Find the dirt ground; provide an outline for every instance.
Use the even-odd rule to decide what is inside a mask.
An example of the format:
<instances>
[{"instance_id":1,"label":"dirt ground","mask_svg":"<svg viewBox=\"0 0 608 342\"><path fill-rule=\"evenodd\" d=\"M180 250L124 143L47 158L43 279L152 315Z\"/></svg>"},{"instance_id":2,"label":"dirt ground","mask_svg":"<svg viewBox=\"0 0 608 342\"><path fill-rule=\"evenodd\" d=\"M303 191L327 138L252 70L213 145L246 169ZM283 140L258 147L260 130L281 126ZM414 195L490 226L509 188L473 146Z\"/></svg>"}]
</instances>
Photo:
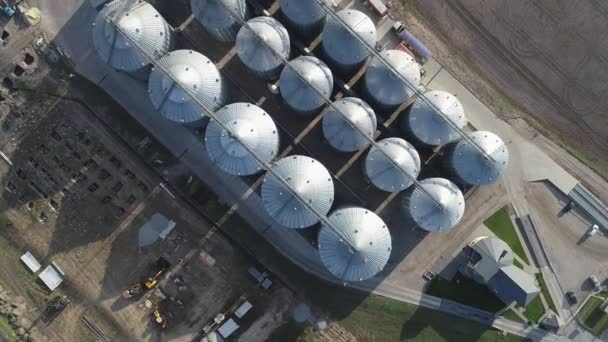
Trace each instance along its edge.
<instances>
[{"instance_id":1,"label":"dirt ground","mask_svg":"<svg viewBox=\"0 0 608 342\"><path fill-rule=\"evenodd\" d=\"M534 138L539 131L563 146L605 178L608 174L608 164L604 156L608 150L608 121L602 111L605 100L602 96L607 84L604 69L606 61L606 36L595 32L605 32L607 7L596 1L558 1L554 2L461 0L455 1L401 1L406 4L400 13L410 31L429 45L436 59L470 89L496 113L513 124L522 135ZM536 141L556 160L561 161L551 144ZM596 193L602 193L603 189L594 189Z\"/></svg>"}]
</instances>

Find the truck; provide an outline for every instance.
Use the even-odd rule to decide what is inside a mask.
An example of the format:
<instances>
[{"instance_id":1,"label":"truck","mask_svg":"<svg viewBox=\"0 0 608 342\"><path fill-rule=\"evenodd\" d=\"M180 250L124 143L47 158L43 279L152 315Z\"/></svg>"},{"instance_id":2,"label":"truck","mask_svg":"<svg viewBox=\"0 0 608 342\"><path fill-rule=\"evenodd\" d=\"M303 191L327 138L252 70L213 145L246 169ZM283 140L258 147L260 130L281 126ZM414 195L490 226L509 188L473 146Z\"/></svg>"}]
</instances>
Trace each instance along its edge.
<instances>
[{"instance_id":1,"label":"truck","mask_svg":"<svg viewBox=\"0 0 608 342\"><path fill-rule=\"evenodd\" d=\"M367 3L372 10L373 10L375 14L382 18L386 15L388 11L387 7L382 0L367 0Z\"/></svg>"},{"instance_id":2,"label":"truck","mask_svg":"<svg viewBox=\"0 0 608 342\"><path fill-rule=\"evenodd\" d=\"M156 261L156 269L154 274L145 280L130 287L123 291L122 296L125 300L144 292L155 287L162 276L169 268L171 265L165 258L161 257Z\"/></svg>"},{"instance_id":3,"label":"truck","mask_svg":"<svg viewBox=\"0 0 608 342\"><path fill-rule=\"evenodd\" d=\"M0 7L2 10L2 11L6 16L11 17L15 15L16 11L16 7L8 4L7 1L3 0L1 0L0 3Z\"/></svg>"}]
</instances>

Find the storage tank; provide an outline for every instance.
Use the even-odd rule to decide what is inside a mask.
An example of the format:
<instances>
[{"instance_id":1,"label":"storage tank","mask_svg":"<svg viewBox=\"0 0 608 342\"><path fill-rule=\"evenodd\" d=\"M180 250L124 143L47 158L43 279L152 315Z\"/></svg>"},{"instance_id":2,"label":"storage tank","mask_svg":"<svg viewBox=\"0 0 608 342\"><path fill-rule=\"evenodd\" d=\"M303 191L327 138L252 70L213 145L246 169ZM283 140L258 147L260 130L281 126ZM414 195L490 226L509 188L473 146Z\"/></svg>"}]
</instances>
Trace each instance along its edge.
<instances>
[{"instance_id":1,"label":"storage tank","mask_svg":"<svg viewBox=\"0 0 608 342\"><path fill-rule=\"evenodd\" d=\"M420 66L412 56L405 52L400 50L385 50L379 53L384 60L374 56L367 68L363 81L363 89L369 103L375 108L380 111L392 111L412 97L420 86ZM393 69L399 73L396 74Z\"/></svg>"},{"instance_id":2,"label":"storage tank","mask_svg":"<svg viewBox=\"0 0 608 342\"><path fill-rule=\"evenodd\" d=\"M462 193L456 185L447 179L439 178L429 178L419 182L414 188L411 193L403 197L402 206L405 215L413 220L416 225L425 230L431 232L444 232L453 229L460 221L464 215L465 205L465 201Z\"/></svg>"},{"instance_id":3,"label":"storage tank","mask_svg":"<svg viewBox=\"0 0 608 342\"><path fill-rule=\"evenodd\" d=\"M345 281L361 281L372 277L383 270L391 254L391 236L385 222L372 211L357 207L345 207L332 212L327 219L330 226L323 225L318 235L318 248L321 260L327 269L338 278Z\"/></svg>"},{"instance_id":4,"label":"storage tank","mask_svg":"<svg viewBox=\"0 0 608 342\"><path fill-rule=\"evenodd\" d=\"M215 113L215 120L211 120L206 129L205 140L206 149L210 159L223 171L232 175L245 176L254 174L263 171L263 167L257 160L261 160L263 164L269 164L274 160L279 150L279 136L276 125L268 113L256 105L248 103L234 103L223 107Z\"/></svg>"},{"instance_id":5,"label":"storage tank","mask_svg":"<svg viewBox=\"0 0 608 342\"><path fill-rule=\"evenodd\" d=\"M347 75L352 73L362 66L370 54L367 47L374 49L376 44L376 30L373 22L368 16L361 12L356 10L343 10L336 13L338 19L332 16L328 17L322 33L322 47L324 54L328 61L339 73ZM343 25L350 27L362 40L362 41L352 34L350 30Z\"/></svg>"},{"instance_id":6,"label":"storage tank","mask_svg":"<svg viewBox=\"0 0 608 342\"><path fill-rule=\"evenodd\" d=\"M135 2L116 0L106 4L97 16L93 25L93 43L96 51L101 59L117 70L125 72L139 79L145 80L149 74L151 67L149 56L157 59L163 56L172 48L174 41L173 31L168 24L156 10L153 6L142 0ZM146 49L146 54L140 53L141 49ZM133 43L137 44L136 48Z\"/></svg>"},{"instance_id":7,"label":"storage tank","mask_svg":"<svg viewBox=\"0 0 608 342\"><path fill-rule=\"evenodd\" d=\"M331 70L320 59L310 56L301 56L290 61L288 65L284 67L281 73L280 78L279 88L281 96L289 107L298 113L304 115L313 115L319 111L327 99L331 96L333 89L333 78ZM322 97L319 93L322 93Z\"/></svg>"},{"instance_id":8,"label":"storage tank","mask_svg":"<svg viewBox=\"0 0 608 342\"><path fill-rule=\"evenodd\" d=\"M175 50L158 61L158 66L163 68L165 73L155 68L150 75L148 85L148 92L152 103L159 113L171 121L189 124L194 123L204 118L206 114L200 107L198 103L202 104L204 108L210 111L215 111L223 106L226 97L226 93L220 72L208 58L198 52L190 50ZM191 95L197 100L193 102Z\"/></svg>"},{"instance_id":9,"label":"storage tank","mask_svg":"<svg viewBox=\"0 0 608 342\"><path fill-rule=\"evenodd\" d=\"M257 17L248 21L248 27L244 26L239 30L236 41L236 48L238 56L242 62L248 69L259 77L268 80L272 80L277 79L283 65L283 60L275 55L281 56L285 60L289 59L290 53L290 39L287 30L276 20L270 17Z\"/></svg>"},{"instance_id":10,"label":"storage tank","mask_svg":"<svg viewBox=\"0 0 608 342\"><path fill-rule=\"evenodd\" d=\"M237 33L241 25L241 21L246 21L248 17L249 13L246 0L191 0L191 7L193 15L201 24L206 31L216 39L225 42L233 42L236 38Z\"/></svg>"},{"instance_id":11,"label":"storage tank","mask_svg":"<svg viewBox=\"0 0 608 342\"><path fill-rule=\"evenodd\" d=\"M427 146L436 146L446 144L455 140L461 137L460 133L453 126L457 127L461 129L467 125L467 120L462 106L458 99L453 95L447 92L434 90L426 92L416 99L408 115L403 115L401 123L404 131L416 144ZM445 120L446 116L454 125L451 125ZM436 111L438 110L442 112L443 116Z\"/></svg>"},{"instance_id":12,"label":"storage tank","mask_svg":"<svg viewBox=\"0 0 608 342\"><path fill-rule=\"evenodd\" d=\"M278 223L289 228L304 228L314 225L320 220L317 214L327 215L333 202L334 196L334 187L332 178L329 172L321 163L314 159L306 156L295 155L281 159L272 166L272 171L277 174L278 178L271 172L266 173L261 191L263 205L270 216ZM300 198L304 199L308 205L301 202ZM314 211L310 210L308 206L313 207Z\"/></svg>"},{"instance_id":13,"label":"storage tank","mask_svg":"<svg viewBox=\"0 0 608 342\"><path fill-rule=\"evenodd\" d=\"M420 158L416 149L409 143L402 139L393 137L384 139L376 143L376 146L372 146L366 157L364 167L364 172L372 184L381 190L389 192L398 192L404 190L412 185L419 175L421 168Z\"/></svg>"},{"instance_id":14,"label":"storage tank","mask_svg":"<svg viewBox=\"0 0 608 342\"><path fill-rule=\"evenodd\" d=\"M334 102L334 108L330 108L323 116L322 125L323 134L328 143L337 150L343 152L352 152L364 148L370 144L370 139L373 140L377 125L376 115L370 106L362 100L352 97L345 97Z\"/></svg>"},{"instance_id":15,"label":"storage tank","mask_svg":"<svg viewBox=\"0 0 608 342\"><path fill-rule=\"evenodd\" d=\"M305 1L299 0L280 0L280 8L288 26L294 30L299 35L307 39L308 39L318 36L325 22L327 13L326 10L330 5L329 0L309 0Z\"/></svg>"},{"instance_id":16,"label":"storage tank","mask_svg":"<svg viewBox=\"0 0 608 342\"><path fill-rule=\"evenodd\" d=\"M468 134L469 140L463 138L453 143L447 148L446 159L448 166L459 182L471 185L486 185L494 183L503 176L508 167L509 159L509 153L507 147L501 138L492 132L482 131L477 131Z\"/></svg>"}]
</instances>

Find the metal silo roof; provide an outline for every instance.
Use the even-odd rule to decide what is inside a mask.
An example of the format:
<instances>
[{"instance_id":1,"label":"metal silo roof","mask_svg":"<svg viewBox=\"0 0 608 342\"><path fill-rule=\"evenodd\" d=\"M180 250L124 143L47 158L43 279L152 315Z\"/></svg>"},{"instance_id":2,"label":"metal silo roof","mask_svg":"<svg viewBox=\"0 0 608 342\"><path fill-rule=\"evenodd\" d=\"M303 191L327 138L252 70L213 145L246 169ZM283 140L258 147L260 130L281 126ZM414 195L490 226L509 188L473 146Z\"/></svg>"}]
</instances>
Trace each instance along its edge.
<instances>
[{"instance_id":1,"label":"metal silo roof","mask_svg":"<svg viewBox=\"0 0 608 342\"><path fill-rule=\"evenodd\" d=\"M337 110L331 109L327 111L324 115L322 123L322 127L325 138L333 147L340 151L349 152L356 151L369 145L369 140L366 136L372 139L377 126L376 115L369 105L360 99L352 97L346 97L333 102ZM358 127L360 131L351 126L351 123ZM365 136L360 133L365 131ZM345 117L348 117L348 121Z\"/></svg>"},{"instance_id":2,"label":"metal silo roof","mask_svg":"<svg viewBox=\"0 0 608 342\"><path fill-rule=\"evenodd\" d=\"M121 0L116 0L107 4L96 17L93 29L93 41L95 49L101 58L117 70L134 71L146 67L151 61L140 54L137 48L132 46L131 42L137 42L141 48L144 48L156 57L160 57L167 53L171 45L171 32L169 26L152 5L140 0L128 7L128 3ZM115 26L119 27L118 31Z\"/></svg>"},{"instance_id":3,"label":"metal silo roof","mask_svg":"<svg viewBox=\"0 0 608 342\"><path fill-rule=\"evenodd\" d=\"M369 56L369 51L361 41L351 34L349 30L343 26L343 22L356 32L369 47L375 48L376 42L376 30L373 22L368 16L361 12L356 10L343 10L336 13L341 20L332 17L328 19L323 30L322 37L322 46L325 53L333 63L339 67L350 68L357 66Z\"/></svg>"},{"instance_id":4,"label":"metal silo roof","mask_svg":"<svg viewBox=\"0 0 608 342\"><path fill-rule=\"evenodd\" d=\"M403 118L402 124L407 131L415 138L421 142L428 145L440 145L448 143L459 138L459 132L451 127L441 115L434 108L439 110L452 122L458 127L463 128L466 126L467 122L462 105L454 95L444 91L429 91L417 98L409 114Z\"/></svg>"},{"instance_id":5,"label":"metal silo roof","mask_svg":"<svg viewBox=\"0 0 608 342\"><path fill-rule=\"evenodd\" d=\"M450 230L458 224L464 215L465 205L465 201L462 193L458 187L453 183L446 179L440 178L429 178L419 182L412 192L409 196L405 196L402 204L406 212L414 221L419 227L430 232L442 232Z\"/></svg>"},{"instance_id":6,"label":"metal silo roof","mask_svg":"<svg viewBox=\"0 0 608 342\"><path fill-rule=\"evenodd\" d=\"M300 155L283 158L272 166L273 173L267 172L261 191L263 204L269 214L275 221L288 228L305 228L316 224L319 220L318 216L304 204L292 192L299 194L318 214L325 215L329 212L334 198L334 187L332 177L326 168L319 162L309 157ZM289 189L277 178L274 173L289 184Z\"/></svg>"},{"instance_id":7,"label":"metal silo roof","mask_svg":"<svg viewBox=\"0 0 608 342\"><path fill-rule=\"evenodd\" d=\"M375 102L385 108L398 106L414 95L420 84L420 66L412 56L405 52L400 50L385 50L379 53L390 66L397 70L400 76L408 82L406 83L388 67L377 57L373 57L366 71L364 81L366 91Z\"/></svg>"},{"instance_id":8,"label":"metal silo roof","mask_svg":"<svg viewBox=\"0 0 608 342\"><path fill-rule=\"evenodd\" d=\"M323 4L328 7L329 3L328 0L310 0L306 1L298 0L280 0L280 7L281 11L287 20L289 24L299 31L306 34L312 31L317 34L324 23L327 14Z\"/></svg>"},{"instance_id":9,"label":"metal silo roof","mask_svg":"<svg viewBox=\"0 0 608 342\"><path fill-rule=\"evenodd\" d=\"M361 281L374 276L384 268L391 254L391 235L382 219L372 211L362 208L352 207L335 210L327 219L331 228L323 225L318 235L318 247L321 260L327 269L338 278L347 281Z\"/></svg>"},{"instance_id":10,"label":"metal silo roof","mask_svg":"<svg viewBox=\"0 0 608 342\"><path fill-rule=\"evenodd\" d=\"M236 41L236 47L237 53L241 61L250 69L261 77L268 79L276 78L279 74L282 61L276 57L272 51L286 59L290 57L290 39L287 31L280 22L270 17L257 17L248 21L248 27L243 26L238 33Z\"/></svg>"},{"instance_id":11,"label":"metal silo roof","mask_svg":"<svg viewBox=\"0 0 608 342\"><path fill-rule=\"evenodd\" d=\"M191 100L188 93L180 88L189 89L189 93L194 93L196 98L207 109L215 111L221 107L225 98L223 82L220 73L214 64L206 56L191 50L176 50L162 58L157 62L172 76L170 77L158 70L154 69L149 78L148 91L151 100L155 108L166 118L173 121L183 123L193 122L202 119L205 115L196 103ZM174 80L180 85L178 86Z\"/></svg>"},{"instance_id":12,"label":"metal silo roof","mask_svg":"<svg viewBox=\"0 0 608 342\"><path fill-rule=\"evenodd\" d=\"M333 77L330 69L320 60L311 56L302 56L290 61L288 65L284 67L281 73L279 87L281 95L285 101L292 109L305 114L309 114L313 113L319 109L325 104L325 100L330 97L333 89ZM325 98L321 98L318 93L313 89L316 89L324 94Z\"/></svg>"},{"instance_id":13,"label":"metal silo roof","mask_svg":"<svg viewBox=\"0 0 608 342\"><path fill-rule=\"evenodd\" d=\"M271 117L263 110L255 105L247 103L233 103L222 108L216 112L216 120L212 120L207 127L205 137L206 149L210 159L221 169L229 174L242 176L254 174L263 170L262 166L258 161L249 151L253 152L257 158L268 164L277 156L279 148L279 137L276 126ZM224 129L217 121L228 127L228 131Z\"/></svg>"},{"instance_id":14,"label":"metal silo roof","mask_svg":"<svg viewBox=\"0 0 608 342\"><path fill-rule=\"evenodd\" d=\"M404 140L399 138L388 138L380 141L374 146L369 151L365 161L365 173L373 184L381 190L391 192L396 192L404 190L412 185L419 175L421 167L419 155L417 151L411 144ZM399 165L401 169L398 169L395 164Z\"/></svg>"},{"instance_id":15,"label":"metal silo roof","mask_svg":"<svg viewBox=\"0 0 608 342\"><path fill-rule=\"evenodd\" d=\"M485 185L494 183L506 172L509 160L509 153L505 144L502 139L492 132L482 131L477 131L472 133L468 134L472 141L472 143L465 139L456 142L451 150L449 161L454 171L461 180L473 185ZM480 151L480 147L484 152Z\"/></svg>"},{"instance_id":16,"label":"metal silo roof","mask_svg":"<svg viewBox=\"0 0 608 342\"><path fill-rule=\"evenodd\" d=\"M237 33L241 25L239 19L246 20L248 13L246 0L191 0L191 6L192 12L195 17L207 31L218 39L224 41L234 41ZM237 15L236 19L233 15Z\"/></svg>"}]
</instances>

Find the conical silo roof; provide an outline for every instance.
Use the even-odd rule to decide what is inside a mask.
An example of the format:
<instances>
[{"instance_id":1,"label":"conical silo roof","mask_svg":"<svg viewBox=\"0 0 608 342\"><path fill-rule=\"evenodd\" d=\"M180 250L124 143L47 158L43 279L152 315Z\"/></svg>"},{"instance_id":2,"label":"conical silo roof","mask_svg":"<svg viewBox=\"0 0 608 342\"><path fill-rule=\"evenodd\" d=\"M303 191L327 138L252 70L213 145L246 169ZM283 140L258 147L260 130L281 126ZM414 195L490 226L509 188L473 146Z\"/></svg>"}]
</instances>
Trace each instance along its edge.
<instances>
[{"instance_id":1,"label":"conical silo roof","mask_svg":"<svg viewBox=\"0 0 608 342\"><path fill-rule=\"evenodd\" d=\"M333 77L331 71L326 64L317 58L310 56L301 56L290 61L288 65L283 68L280 77L279 89L282 97L289 106L296 111L302 114L308 115L313 114L321 108L325 103L326 99L330 97L333 90ZM323 96L322 98L318 92L322 92Z\"/></svg>"},{"instance_id":2,"label":"conical silo roof","mask_svg":"<svg viewBox=\"0 0 608 342\"><path fill-rule=\"evenodd\" d=\"M334 189L332 177L326 168L319 162L309 157L297 155L284 158L273 164L272 169L280 178L289 184L289 188L269 171L266 175L261 190L263 204L269 214L275 221L288 228L305 228L315 224L320 221L315 212L321 215L326 215L330 210L334 197ZM295 193L307 201L308 205L314 208L314 213L293 194Z\"/></svg>"},{"instance_id":3,"label":"conical silo roof","mask_svg":"<svg viewBox=\"0 0 608 342\"><path fill-rule=\"evenodd\" d=\"M485 185L495 183L506 171L508 167L509 157L508 149L502 139L492 132L482 131L478 131L468 134L471 140L464 139L458 140L450 150L449 159L451 166L459 179L471 185Z\"/></svg>"},{"instance_id":4,"label":"conical silo roof","mask_svg":"<svg viewBox=\"0 0 608 342\"><path fill-rule=\"evenodd\" d=\"M367 68L364 79L365 91L373 101L371 102L383 109L387 109L399 106L404 102L413 96L420 85L420 66L412 56L405 52L400 50L385 50L380 52L380 56L391 66L389 67L379 58L374 56ZM399 75L397 75L390 67L397 71Z\"/></svg>"},{"instance_id":5,"label":"conical silo roof","mask_svg":"<svg viewBox=\"0 0 608 342\"><path fill-rule=\"evenodd\" d=\"M325 138L331 146L340 151L347 152L351 152L356 151L369 145L369 139L373 139L377 124L376 115L369 105L360 99L352 97L346 97L333 102L336 109L332 108L323 115L322 127ZM355 125L359 130L354 128L351 123ZM359 133L364 131L365 135Z\"/></svg>"},{"instance_id":6,"label":"conical silo roof","mask_svg":"<svg viewBox=\"0 0 608 342\"><path fill-rule=\"evenodd\" d=\"M243 176L254 174L263 170L258 159L266 163L271 163L279 151L279 137L275 123L267 113L256 105L245 103L233 103L222 108L216 112L216 119L211 121L207 127L205 137L206 149L210 159L223 171L233 175ZM254 158L250 151L258 158ZM222 125L229 129L224 129Z\"/></svg>"},{"instance_id":7,"label":"conical silo roof","mask_svg":"<svg viewBox=\"0 0 608 342\"><path fill-rule=\"evenodd\" d=\"M445 144L460 138L459 132L453 128L435 108L439 110L456 126L463 129L467 124L467 120L462 106L459 100L453 95L447 92L434 90L424 93L415 101L410 111L409 115L404 115L402 121L402 126L411 137L423 144L435 146Z\"/></svg>"},{"instance_id":8,"label":"conical silo roof","mask_svg":"<svg viewBox=\"0 0 608 342\"><path fill-rule=\"evenodd\" d=\"M310 0L306 1L298 0L280 0L280 9L289 25L301 34L307 36L311 36L319 33L324 23L327 14L326 9L329 4L329 0Z\"/></svg>"},{"instance_id":9,"label":"conical silo roof","mask_svg":"<svg viewBox=\"0 0 608 342\"><path fill-rule=\"evenodd\" d=\"M101 58L115 69L128 72L134 72L148 66L152 62L140 53L137 47L133 46L132 42L136 42L140 49L146 49L150 55L160 58L167 53L171 46L172 33L169 26L153 6L143 1L131 3L120 0L116 0L105 5L96 18L93 29L93 41L95 49Z\"/></svg>"},{"instance_id":10,"label":"conical silo roof","mask_svg":"<svg viewBox=\"0 0 608 342\"><path fill-rule=\"evenodd\" d=\"M247 4L246 0L191 0L191 7L194 17L200 22L204 29L220 41L229 42L235 40L238 31L241 26L241 20L246 20L248 16Z\"/></svg>"},{"instance_id":11,"label":"conical silo roof","mask_svg":"<svg viewBox=\"0 0 608 342\"><path fill-rule=\"evenodd\" d=\"M285 59L289 59L290 53L290 40L288 32L281 23L271 17L267 17L263 16L254 18L248 21L248 27L244 26L239 30L236 41L236 48L238 56L245 66L260 77L266 79L276 79L278 76L283 63L282 60L276 57L275 53L281 56Z\"/></svg>"},{"instance_id":12,"label":"conical silo roof","mask_svg":"<svg viewBox=\"0 0 608 342\"><path fill-rule=\"evenodd\" d=\"M151 73L148 85L148 92L153 105L163 116L172 121L183 123L190 123L201 119L206 115L188 94L194 94L197 102L202 103L203 107L214 112L222 106L225 98L225 92L222 78L218 69L208 58L197 52L190 50L176 50L162 58L157 62L165 70L167 74L155 69Z\"/></svg>"},{"instance_id":13,"label":"conical silo roof","mask_svg":"<svg viewBox=\"0 0 608 342\"><path fill-rule=\"evenodd\" d=\"M365 172L372 183L378 188L384 191L391 192L396 192L404 190L412 185L419 175L421 167L419 155L417 151L411 144L404 140L399 138L387 138L380 141L374 146L369 151L365 161Z\"/></svg>"},{"instance_id":14,"label":"conical silo roof","mask_svg":"<svg viewBox=\"0 0 608 342\"><path fill-rule=\"evenodd\" d=\"M442 232L450 230L458 224L464 215L465 205L465 201L462 193L458 187L453 183L446 179L440 178L429 178L419 182L410 195L404 197L402 205L405 211L414 221L419 227L430 232Z\"/></svg>"},{"instance_id":15,"label":"conical silo roof","mask_svg":"<svg viewBox=\"0 0 608 342\"><path fill-rule=\"evenodd\" d=\"M366 45L374 49L377 41L375 26L373 22L368 16L361 12L356 10L343 10L336 13L340 20L333 17L328 18L322 33L322 47L325 54L338 69L343 72L351 72L368 58L369 52ZM350 27L365 43L364 45L357 37L352 35L350 30L343 25Z\"/></svg>"},{"instance_id":16,"label":"conical silo roof","mask_svg":"<svg viewBox=\"0 0 608 342\"><path fill-rule=\"evenodd\" d=\"M335 211L327 217L330 227L323 225L318 235L318 247L321 260L327 269L338 278L347 281L361 281L372 277L383 270L391 254L391 236L385 222L372 211L363 208L353 207L347 207Z\"/></svg>"}]
</instances>

